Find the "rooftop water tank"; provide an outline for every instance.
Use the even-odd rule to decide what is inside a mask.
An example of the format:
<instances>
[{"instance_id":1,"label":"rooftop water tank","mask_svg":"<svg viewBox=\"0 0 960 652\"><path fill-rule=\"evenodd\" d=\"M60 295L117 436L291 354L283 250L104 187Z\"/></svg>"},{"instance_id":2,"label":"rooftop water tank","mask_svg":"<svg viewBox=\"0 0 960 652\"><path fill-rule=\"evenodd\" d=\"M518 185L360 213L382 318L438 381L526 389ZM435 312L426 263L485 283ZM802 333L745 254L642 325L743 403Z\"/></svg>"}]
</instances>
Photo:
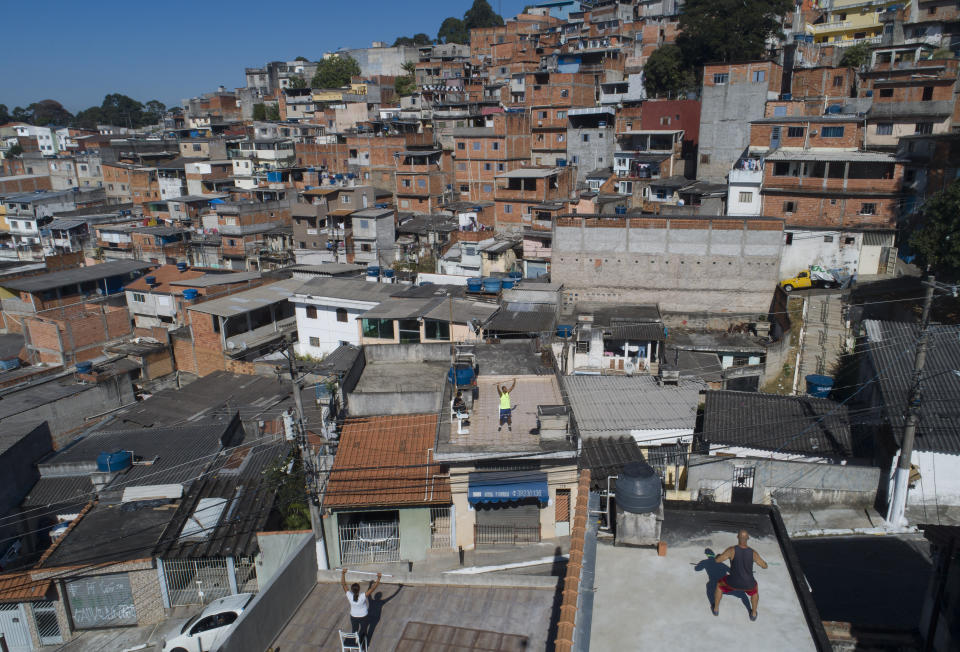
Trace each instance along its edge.
<instances>
[{"instance_id":1,"label":"rooftop water tank","mask_svg":"<svg viewBox=\"0 0 960 652\"><path fill-rule=\"evenodd\" d=\"M805 378L808 394L815 397L828 398L834 384L834 379L825 375L813 374L805 376Z\"/></svg>"},{"instance_id":2,"label":"rooftop water tank","mask_svg":"<svg viewBox=\"0 0 960 652\"><path fill-rule=\"evenodd\" d=\"M183 298L186 300L191 301L196 299L198 295L198 290L193 288L188 288L183 291Z\"/></svg>"},{"instance_id":3,"label":"rooftop water tank","mask_svg":"<svg viewBox=\"0 0 960 652\"><path fill-rule=\"evenodd\" d=\"M176 267L179 272L184 272L186 271L188 267L186 262L178 262L177 264L176 262Z\"/></svg>"},{"instance_id":4,"label":"rooftop water tank","mask_svg":"<svg viewBox=\"0 0 960 652\"><path fill-rule=\"evenodd\" d=\"M456 385L461 386L466 385L470 385L474 377L474 368L468 363L457 363L449 369L447 377L449 382L454 383L454 373L456 380Z\"/></svg>"},{"instance_id":5,"label":"rooftop water tank","mask_svg":"<svg viewBox=\"0 0 960 652\"><path fill-rule=\"evenodd\" d=\"M368 266L366 270L367 276L372 277L378 277L380 273L380 266Z\"/></svg>"},{"instance_id":6,"label":"rooftop water tank","mask_svg":"<svg viewBox=\"0 0 960 652\"><path fill-rule=\"evenodd\" d=\"M76 369L77 373L86 374L91 373L93 365L92 362L85 361L83 362L78 362L76 365Z\"/></svg>"},{"instance_id":7,"label":"rooftop water tank","mask_svg":"<svg viewBox=\"0 0 960 652\"><path fill-rule=\"evenodd\" d=\"M497 293L501 290L502 282L500 278L492 277L487 277L482 280L484 292L489 293Z\"/></svg>"},{"instance_id":8,"label":"rooftop water tank","mask_svg":"<svg viewBox=\"0 0 960 652\"><path fill-rule=\"evenodd\" d=\"M659 477L652 467L645 462L635 462L625 465L616 482L616 500L617 506L627 512L634 514L643 514L655 511L661 506L661 482Z\"/></svg>"},{"instance_id":9,"label":"rooftop water tank","mask_svg":"<svg viewBox=\"0 0 960 652\"><path fill-rule=\"evenodd\" d=\"M467 278L467 292L481 292L483 287L483 282L481 278Z\"/></svg>"},{"instance_id":10,"label":"rooftop water tank","mask_svg":"<svg viewBox=\"0 0 960 652\"><path fill-rule=\"evenodd\" d=\"M384 269L383 274L384 277L389 278L393 278L395 274L394 270L392 269Z\"/></svg>"},{"instance_id":11,"label":"rooftop water tank","mask_svg":"<svg viewBox=\"0 0 960 652\"><path fill-rule=\"evenodd\" d=\"M504 290L513 288L516 282L514 279L503 279L501 285Z\"/></svg>"},{"instance_id":12,"label":"rooftop water tank","mask_svg":"<svg viewBox=\"0 0 960 652\"><path fill-rule=\"evenodd\" d=\"M101 452L97 457L97 470L103 472L112 472L122 470L132 466L132 454L130 451L119 450L112 452Z\"/></svg>"},{"instance_id":13,"label":"rooftop water tank","mask_svg":"<svg viewBox=\"0 0 960 652\"><path fill-rule=\"evenodd\" d=\"M151 286L156 285L156 277L152 275L147 275L145 278L145 282L149 285Z\"/></svg>"},{"instance_id":14,"label":"rooftop water tank","mask_svg":"<svg viewBox=\"0 0 960 652\"><path fill-rule=\"evenodd\" d=\"M566 338L572 336L573 327L570 325L558 325L556 331L557 336L562 338Z\"/></svg>"},{"instance_id":15,"label":"rooftop water tank","mask_svg":"<svg viewBox=\"0 0 960 652\"><path fill-rule=\"evenodd\" d=\"M519 281L523 276L522 272L518 271L511 271L508 275L510 279L511 278L517 281Z\"/></svg>"}]
</instances>

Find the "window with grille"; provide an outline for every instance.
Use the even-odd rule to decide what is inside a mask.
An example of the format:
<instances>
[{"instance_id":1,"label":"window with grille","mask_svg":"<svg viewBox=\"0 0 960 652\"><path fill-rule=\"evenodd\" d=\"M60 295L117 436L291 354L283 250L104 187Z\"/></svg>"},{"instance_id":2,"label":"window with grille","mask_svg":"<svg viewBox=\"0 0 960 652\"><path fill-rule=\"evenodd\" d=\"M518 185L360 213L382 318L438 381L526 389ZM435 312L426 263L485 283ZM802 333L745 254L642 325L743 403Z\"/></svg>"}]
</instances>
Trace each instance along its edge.
<instances>
[{"instance_id":1,"label":"window with grille","mask_svg":"<svg viewBox=\"0 0 960 652\"><path fill-rule=\"evenodd\" d=\"M805 131L805 127L788 127L787 132L787 136L790 138L803 138Z\"/></svg>"},{"instance_id":2,"label":"window with grille","mask_svg":"<svg viewBox=\"0 0 960 652\"><path fill-rule=\"evenodd\" d=\"M918 122L915 126L915 134L927 135L932 134L933 124L932 122Z\"/></svg>"},{"instance_id":3,"label":"window with grille","mask_svg":"<svg viewBox=\"0 0 960 652\"><path fill-rule=\"evenodd\" d=\"M739 192L739 201L742 203L748 203L752 202L752 192Z\"/></svg>"},{"instance_id":4,"label":"window with grille","mask_svg":"<svg viewBox=\"0 0 960 652\"><path fill-rule=\"evenodd\" d=\"M845 128L842 126L826 126L821 129L821 137L826 138L838 138L843 137Z\"/></svg>"},{"instance_id":5,"label":"window with grille","mask_svg":"<svg viewBox=\"0 0 960 652\"><path fill-rule=\"evenodd\" d=\"M713 83L716 85L723 85L728 83L729 77L729 73L714 73L713 78Z\"/></svg>"}]
</instances>

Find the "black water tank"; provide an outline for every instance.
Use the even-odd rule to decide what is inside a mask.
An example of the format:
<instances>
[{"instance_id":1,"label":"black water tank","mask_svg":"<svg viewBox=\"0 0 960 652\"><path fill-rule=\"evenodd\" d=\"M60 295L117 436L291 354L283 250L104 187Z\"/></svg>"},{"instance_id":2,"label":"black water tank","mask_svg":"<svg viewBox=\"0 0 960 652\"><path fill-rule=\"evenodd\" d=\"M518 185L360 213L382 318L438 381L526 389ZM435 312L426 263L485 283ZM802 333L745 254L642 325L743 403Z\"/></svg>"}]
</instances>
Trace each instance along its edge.
<instances>
[{"instance_id":1,"label":"black water tank","mask_svg":"<svg viewBox=\"0 0 960 652\"><path fill-rule=\"evenodd\" d=\"M636 514L651 513L659 508L661 501L661 482L659 477L652 467L645 462L634 462L625 465L616 482L616 504L625 511Z\"/></svg>"}]
</instances>

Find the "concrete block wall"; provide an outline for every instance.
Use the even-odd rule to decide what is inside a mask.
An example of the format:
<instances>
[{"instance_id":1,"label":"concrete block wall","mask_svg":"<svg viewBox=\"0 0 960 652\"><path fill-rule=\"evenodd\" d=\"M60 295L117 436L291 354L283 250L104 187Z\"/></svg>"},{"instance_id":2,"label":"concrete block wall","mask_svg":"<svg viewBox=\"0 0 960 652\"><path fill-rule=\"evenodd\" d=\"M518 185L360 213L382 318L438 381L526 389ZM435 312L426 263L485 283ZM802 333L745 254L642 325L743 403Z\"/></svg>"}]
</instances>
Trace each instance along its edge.
<instances>
[{"instance_id":1,"label":"concrete block wall","mask_svg":"<svg viewBox=\"0 0 960 652\"><path fill-rule=\"evenodd\" d=\"M665 311L766 313L777 279L782 239L783 222L767 220L720 220L672 218L668 219L588 218L559 218L554 231L552 270L553 281L564 285L564 303L581 303L586 301L656 303Z\"/></svg>"}]
</instances>

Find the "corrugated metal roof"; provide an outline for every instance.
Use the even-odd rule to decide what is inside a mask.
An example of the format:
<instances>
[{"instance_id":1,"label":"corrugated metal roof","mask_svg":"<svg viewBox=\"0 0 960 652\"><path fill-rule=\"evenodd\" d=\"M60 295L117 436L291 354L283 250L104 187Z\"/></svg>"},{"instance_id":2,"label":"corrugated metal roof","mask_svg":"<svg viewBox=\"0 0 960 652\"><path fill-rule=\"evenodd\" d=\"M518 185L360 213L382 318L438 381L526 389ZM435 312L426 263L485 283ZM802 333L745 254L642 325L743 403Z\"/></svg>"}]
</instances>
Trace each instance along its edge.
<instances>
[{"instance_id":1,"label":"corrugated metal roof","mask_svg":"<svg viewBox=\"0 0 960 652\"><path fill-rule=\"evenodd\" d=\"M585 436L603 432L629 434L635 430L676 429L693 430L696 424L697 409L700 399L700 392L706 385L697 379L681 380L679 385L659 385L654 376L594 376L583 375L563 377L563 385L573 410L580 433Z\"/></svg>"},{"instance_id":2,"label":"corrugated metal roof","mask_svg":"<svg viewBox=\"0 0 960 652\"><path fill-rule=\"evenodd\" d=\"M303 285L303 281L296 279L290 279L262 286L217 299L190 306L190 310L199 312L227 317L248 312L286 300Z\"/></svg>"},{"instance_id":3,"label":"corrugated metal roof","mask_svg":"<svg viewBox=\"0 0 960 652\"><path fill-rule=\"evenodd\" d=\"M494 315L486 325L487 330L494 331L528 333L552 332L556 324L556 307L548 304L530 304L509 304Z\"/></svg>"},{"instance_id":4,"label":"corrugated metal roof","mask_svg":"<svg viewBox=\"0 0 960 652\"><path fill-rule=\"evenodd\" d=\"M21 504L23 508L42 507L59 505L68 506L67 511L75 511L71 507L76 507L76 511L93 498L93 488L88 475L70 476L41 477Z\"/></svg>"},{"instance_id":5,"label":"corrugated metal roof","mask_svg":"<svg viewBox=\"0 0 960 652\"><path fill-rule=\"evenodd\" d=\"M581 469L588 469L591 473L591 489L606 489L606 482L608 477L618 475L625 465L632 462L641 462L646 461L635 439L629 436L601 436L599 437L584 437L581 441L581 452L580 463Z\"/></svg>"},{"instance_id":6,"label":"corrugated metal roof","mask_svg":"<svg viewBox=\"0 0 960 652\"><path fill-rule=\"evenodd\" d=\"M846 406L826 398L807 396L786 396L749 392L719 390L705 392L702 439L714 445L727 445L819 457L851 457L853 453L848 412Z\"/></svg>"},{"instance_id":7,"label":"corrugated metal roof","mask_svg":"<svg viewBox=\"0 0 960 652\"><path fill-rule=\"evenodd\" d=\"M116 276L119 276L156 267L156 264L132 260L117 260L94 265L71 269L7 281L3 283L3 287L13 290L33 293L88 281L94 281Z\"/></svg>"},{"instance_id":8,"label":"corrugated metal roof","mask_svg":"<svg viewBox=\"0 0 960 652\"><path fill-rule=\"evenodd\" d=\"M927 355L923 377L922 399L915 443L915 450L960 454L960 408L957 401L960 396L960 379L956 373L960 368L960 341L956 325L932 325L929 330ZM883 415L875 415L889 423L898 446L902 439L905 406L912 382L915 344L919 335L919 326L914 323L871 320L865 320L868 343L867 349L878 377L880 396L884 410Z\"/></svg>"}]
</instances>

